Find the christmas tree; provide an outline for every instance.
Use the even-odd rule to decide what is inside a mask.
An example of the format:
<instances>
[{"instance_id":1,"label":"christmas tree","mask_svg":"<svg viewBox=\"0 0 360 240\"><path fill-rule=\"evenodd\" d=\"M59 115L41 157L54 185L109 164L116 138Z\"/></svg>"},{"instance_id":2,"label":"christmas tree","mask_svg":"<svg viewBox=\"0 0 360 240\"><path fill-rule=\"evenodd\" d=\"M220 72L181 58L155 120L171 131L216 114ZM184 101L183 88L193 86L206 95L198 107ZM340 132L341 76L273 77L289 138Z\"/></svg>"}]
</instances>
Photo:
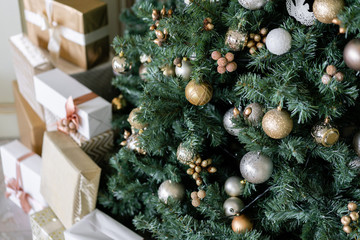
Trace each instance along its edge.
<instances>
[{"instance_id":1,"label":"christmas tree","mask_svg":"<svg viewBox=\"0 0 360 240\"><path fill-rule=\"evenodd\" d=\"M131 217L136 229L157 239L355 239L360 236L356 204L360 199L360 182L358 177L360 136L357 132L359 120L359 80L356 74L360 69L360 21L360 4L358 0L286 0L187 0L159 1L139 0L120 17L129 27L124 37L114 39L113 46L117 55L113 60L113 68L117 75L112 84L121 91L130 108L130 116L119 113L114 121L115 130L124 135L119 138L119 150L110 160L111 169L107 174L99 200L101 205L117 216Z\"/></svg>"}]
</instances>

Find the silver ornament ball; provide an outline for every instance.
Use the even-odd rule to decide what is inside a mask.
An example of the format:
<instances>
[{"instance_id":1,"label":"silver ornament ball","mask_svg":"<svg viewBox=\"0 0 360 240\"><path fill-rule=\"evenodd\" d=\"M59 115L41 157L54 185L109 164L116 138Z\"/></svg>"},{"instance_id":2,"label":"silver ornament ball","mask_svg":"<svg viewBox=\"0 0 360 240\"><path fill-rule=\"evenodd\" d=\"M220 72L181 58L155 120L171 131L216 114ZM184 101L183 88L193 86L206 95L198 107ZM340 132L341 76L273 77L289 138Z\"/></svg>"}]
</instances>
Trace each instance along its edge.
<instances>
[{"instance_id":1,"label":"silver ornament ball","mask_svg":"<svg viewBox=\"0 0 360 240\"><path fill-rule=\"evenodd\" d=\"M181 200L184 196L185 192L185 190L182 184L174 182L170 180L166 180L160 185L158 191L158 195L159 199L166 203L167 203L168 198L170 197L177 200Z\"/></svg>"},{"instance_id":2,"label":"silver ornament ball","mask_svg":"<svg viewBox=\"0 0 360 240\"><path fill-rule=\"evenodd\" d=\"M268 0L238 0L239 4L245 8L251 10L256 10L261 8L266 4Z\"/></svg>"},{"instance_id":3,"label":"silver ornament ball","mask_svg":"<svg viewBox=\"0 0 360 240\"><path fill-rule=\"evenodd\" d=\"M354 70L359 71L360 71L360 38L356 39L354 39L348 42L344 49L343 53L343 57L345 62L348 67Z\"/></svg>"},{"instance_id":4,"label":"silver ornament ball","mask_svg":"<svg viewBox=\"0 0 360 240\"><path fill-rule=\"evenodd\" d=\"M112 60L112 67L114 72L118 74L123 73L124 73L128 70L129 66L129 65L126 58L124 57L115 56Z\"/></svg>"},{"instance_id":5,"label":"silver ornament ball","mask_svg":"<svg viewBox=\"0 0 360 240\"><path fill-rule=\"evenodd\" d=\"M355 151L360 158L360 131L358 132L357 132L353 138L353 146Z\"/></svg>"},{"instance_id":6,"label":"silver ornament ball","mask_svg":"<svg viewBox=\"0 0 360 240\"><path fill-rule=\"evenodd\" d=\"M244 113L244 117L250 124L251 125L256 125L260 124L263 116L264 116L264 112L263 108L260 104L256 103L251 103L245 107Z\"/></svg>"},{"instance_id":7,"label":"silver ornament ball","mask_svg":"<svg viewBox=\"0 0 360 240\"><path fill-rule=\"evenodd\" d=\"M291 48L292 37L291 36L289 32L284 29L280 28L276 28L276 29L271 30L268 34L266 38L266 46L268 50L272 53L276 55L281 55L287 53Z\"/></svg>"},{"instance_id":8,"label":"silver ornament ball","mask_svg":"<svg viewBox=\"0 0 360 240\"><path fill-rule=\"evenodd\" d=\"M234 117L233 112L233 108L230 108L225 114L223 118L223 124L226 131L230 134L234 136L238 136L240 129L235 127L235 124L233 122Z\"/></svg>"},{"instance_id":9,"label":"silver ornament ball","mask_svg":"<svg viewBox=\"0 0 360 240\"><path fill-rule=\"evenodd\" d=\"M186 164L190 164L195 156L196 155L194 150L190 148L185 147L183 144L184 143L180 143L177 149L177 159L182 163L188 165Z\"/></svg>"},{"instance_id":10,"label":"silver ornament ball","mask_svg":"<svg viewBox=\"0 0 360 240\"><path fill-rule=\"evenodd\" d=\"M188 61L186 61L182 60L182 62L181 67L176 66L175 70L176 76L181 77L185 80L189 80L192 70L192 64Z\"/></svg>"},{"instance_id":11,"label":"silver ornament ball","mask_svg":"<svg viewBox=\"0 0 360 240\"><path fill-rule=\"evenodd\" d=\"M244 208L244 204L242 200L236 197L231 197L224 201L223 208L226 216L232 216L232 218L234 217L236 213L238 213Z\"/></svg>"},{"instance_id":12,"label":"silver ornament ball","mask_svg":"<svg viewBox=\"0 0 360 240\"><path fill-rule=\"evenodd\" d=\"M238 196L242 194L244 190L244 184L241 183L242 179L240 177L236 176L232 176L227 179L224 186L225 190L225 191L229 196L233 197Z\"/></svg>"},{"instance_id":13,"label":"silver ornament ball","mask_svg":"<svg viewBox=\"0 0 360 240\"><path fill-rule=\"evenodd\" d=\"M267 156L257 151L253 151L246 154L245 154L241 160L240 165L240 171L242 175L247 181L251 183L258 184L262 183L266 181L270 178L273 171L273 163L271 159Z\"/></svg>"}]
</instances>

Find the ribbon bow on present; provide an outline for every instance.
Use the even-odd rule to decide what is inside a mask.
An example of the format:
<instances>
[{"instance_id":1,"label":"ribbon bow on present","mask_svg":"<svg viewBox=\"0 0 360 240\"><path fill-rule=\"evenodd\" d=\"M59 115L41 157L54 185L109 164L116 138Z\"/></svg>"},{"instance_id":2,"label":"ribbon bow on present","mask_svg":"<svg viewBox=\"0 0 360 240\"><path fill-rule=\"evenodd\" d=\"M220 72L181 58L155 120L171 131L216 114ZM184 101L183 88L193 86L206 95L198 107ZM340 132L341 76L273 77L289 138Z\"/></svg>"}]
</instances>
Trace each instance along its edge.
<instances>
[{"instance_id":1,"label":"ribbon bow on present","mask_svg":"<svg viewBox=\"0 0 360 240\"><path fill-rule=\"evenodd\" d=\"M20 204L22 208L25 213L29 213L32 208L30 204L29 200L31 197L28 193L24 192L22 185L23 185L22 181L20 165L20 162L35 154L35 153L31 152L17 159L16 172L16 178L12 178L8 179L6 184L7 190L5 194L6 198L8 198L12 195L13 195L19 199Z\"/></svg>"},{"instance_id":2,"label":"ribbon bow on present","mask_svg":"<svg viewBox=\"0 0 360 240\"><path fill-rule=\"evenodd\" d=\"M67 134L68 134L71 132L76 132L79 127L80 118L77 113L77 108L71 96L70 96L66 102L65 106L66 114L66 118L64 118L60 120L57 122L58 130Z\"/></svg>"}]
</instances>

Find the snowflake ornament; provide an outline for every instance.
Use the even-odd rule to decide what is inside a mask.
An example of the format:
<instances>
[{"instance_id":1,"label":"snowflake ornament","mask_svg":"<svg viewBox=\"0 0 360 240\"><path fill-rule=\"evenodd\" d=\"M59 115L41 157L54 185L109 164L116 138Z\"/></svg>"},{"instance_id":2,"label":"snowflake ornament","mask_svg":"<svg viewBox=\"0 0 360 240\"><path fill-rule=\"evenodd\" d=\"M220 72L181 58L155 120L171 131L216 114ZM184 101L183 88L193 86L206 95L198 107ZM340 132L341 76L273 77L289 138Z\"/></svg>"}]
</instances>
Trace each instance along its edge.
<instances>
[{"instance_id":1,"label":"snowflake ornament","mask_svg":"<svg viewBox=\"0 0 360 240\"><path fill-rule=\"evenodd\" d=\"M296 20L303 24L307 26L312 26L315 22L315 17L313 12L311 12L311 9L308 3L304 3L306 2L306 0L288 0L286 2L287 10L290 16L294 17ZM294 1L295 1L295 5L294 2Z\"/></svg>"}]
</instances>

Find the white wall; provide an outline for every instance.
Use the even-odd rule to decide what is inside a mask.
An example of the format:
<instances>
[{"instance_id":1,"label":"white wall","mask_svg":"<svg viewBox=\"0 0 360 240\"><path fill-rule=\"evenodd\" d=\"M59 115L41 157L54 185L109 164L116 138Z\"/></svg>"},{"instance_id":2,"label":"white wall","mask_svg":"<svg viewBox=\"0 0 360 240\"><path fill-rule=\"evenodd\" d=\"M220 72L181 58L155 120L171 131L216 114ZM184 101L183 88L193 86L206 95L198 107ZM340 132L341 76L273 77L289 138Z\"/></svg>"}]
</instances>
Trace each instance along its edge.
<instances>
[{"instance_id":1,"label":"white wall","mask_svg":"<svg viewBox=\"0 0 360 240\"><path fill-rule=\"evenodd\" d=\"M14 137L18 136L17 122L13 102L14 101L12 92L11 81L15 80L15 76L12 64L9 44L8 39L11 36L21 32L21 23L19 7L17 0L12 0L10 1L6 1L6 4L3 2L0 8L0 54L0 138L7 137Z\"/></svg>"}]
</instances>

